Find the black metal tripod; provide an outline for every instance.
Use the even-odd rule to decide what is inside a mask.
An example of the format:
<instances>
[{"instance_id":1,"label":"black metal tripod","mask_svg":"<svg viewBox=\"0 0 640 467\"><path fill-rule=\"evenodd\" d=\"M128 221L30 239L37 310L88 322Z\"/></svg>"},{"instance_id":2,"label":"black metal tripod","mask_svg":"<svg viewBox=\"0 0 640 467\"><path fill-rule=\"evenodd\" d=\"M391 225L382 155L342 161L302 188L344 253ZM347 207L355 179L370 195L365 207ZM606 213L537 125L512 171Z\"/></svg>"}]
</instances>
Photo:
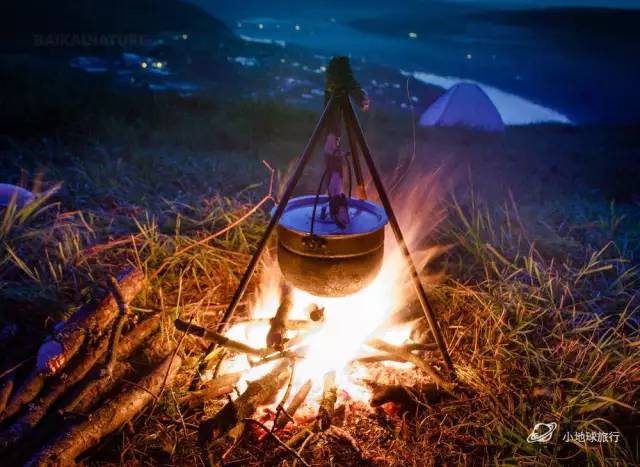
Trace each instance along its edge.
<instances>
[{"instance_id":1,"label":"black metal tripod","mask_svg":"<svg viewBox=\"0 0 640 467\"><path fill-rule=\"evenodd\" d=\"M335 105L339 106L346 125L353 161L354 169L359 196L365 197L363 177L358 157L358 146L366 163L396 239L407 262L414 287L424 314L452 379L456 379L455 370L431 305L419 278L418 272L408 248L381 178L378 172L365 139L360 125L347 92L337 91L329 99L319 120L305 148L287 185L284 193L245 271L230 303L218 324L218 331L223 332L245 292L252 276L274 230L277 225L310 158L324 129L328 117L334 109Z\"/></svg>"}]
</instances>

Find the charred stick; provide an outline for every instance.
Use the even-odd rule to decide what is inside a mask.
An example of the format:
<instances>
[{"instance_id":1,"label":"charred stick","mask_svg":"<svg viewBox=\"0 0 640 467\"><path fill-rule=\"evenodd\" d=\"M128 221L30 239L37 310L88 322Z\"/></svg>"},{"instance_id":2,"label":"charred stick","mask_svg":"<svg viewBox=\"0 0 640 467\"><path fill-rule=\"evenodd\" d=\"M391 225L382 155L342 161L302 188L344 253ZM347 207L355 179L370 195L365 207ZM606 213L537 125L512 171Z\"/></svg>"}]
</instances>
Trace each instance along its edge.
<instances>
[{"instance_id":1,"label":"charred stick","mask_svg":"<svg viewBox=\"0 0 640 467\"><path fill-rule=\"evenodd\" d=\"M439 403L445 400L449 395L439 390L436 384L430 383L425 384L419 384L414 386L373 384L373 392L370 404L373 408L391 402L399 406L405 411L413 412L419 407L426 407L431 404Z\"/></svg>"},{"instance_id":2,"label":"charred stick","mask_svg":"<svg viewBox=\"0 0 640 467\"><path fill-rule=\"evenodd\" d=\"M197 404L198 401L217 398L223 395L231 393L235 384L239 381L242 376L243 372L232 372L218 377L205 383L204 384L202 389L190 392L189 394L182 398L181 402L185 403L192 407Z\"/></svg>"},{"instance_id":3,"label":"charred stick","mask_svg":"<svg viewBox=\"0 0 640 467\"><path fill-rule=\"evenodd\" d=\"M335 411L335 404L337 400L336 375L335 371L331 371L326 374L324 378L322 398L320 404L316 421L316 430L324 431L330 427L332 418Z\"/></svg>"},{"instance_id":4,"label":"charred stick","mask_svg":"<svg viewBox=\"0 0 640 467\"><path fill-rule=\"evenodd\" d=\"M317 433L313 433L305 429L305 430L301 431L301 432L304 436L304 438L301 438L302 442L301 446L300 447L297 452L298 455L301 456L307 444L311 442L311 440L315 438L317 435ZM294 460L293 467L297 467L297 460L298 459Z\"/></svg>"},{"instance_id":5,"label":"charred stick","mask_svg":"<svg viewBox=\"0 0 640 467\"><path fill-rule=\"evenodd\" d=\"M294 359L304 358L304 354L306 351L306 347L302 347L294 350L285 350L268 355L261 359L254 362L250 362L250 365L253 367L259 366L267 363L282 359Z\"/></svg>"},{"instance_id":6,"label":"charred stick","mask_svg":"<svg viewBox=\"0 0 640 467\"><path fill-rule=\"evenodd\" d=\"M364 364L373 363L378 363L390 361L391 362L396 362L407 363L406 359L399 356L388 353L380 353L378 354L368 355L356 358L351 361Z\"/></svg>"},{"instance_id":7,"label":"charred stick","mask_svg":"<svg viewBox=\"0 0 640 467\"><path fill-rule=\"evenodd\" d=\"M416 351L438 351L439 349L436 343L411 343L400 346L400 350L409 352Z\"/></svg>"},{"instance_id":8,"label":"charred stick","mask_svg":"<svg viewBox=\"0 0 640 467\"><path fill-rule=\"evenodd\" d=\"M284 321L284 327L288 330L292 330L296 331L307 330L312 329L318 326L318 323L312 320L296 319L288 319ZM274 318L256 318L244 320L234 321L234 324L271 324L273 319Z\"/></svg>"},{"instance_id":9,"label":"charred stick","mask_svg":"<svg viewBox=\"0 0 640 467\"><path fill-rule=\"evenodd\" d=\"M289 377L290 367L290 361L284 360L274 367L272 371L261 378L249 383L247 389L234 401L230 401L214 416L206 420L201 424L199 432L199 441L201 445L206 445L213 441L217 442L225 438L237 443L244 432L245 426L244 419L251 417L259 406L274 398L281 387L285 385Z\"/></svg>"},{"instance_id":10,"label":"charred stick","mask_svg":"<svg viewBox=\"0 0 640 467\"><path fill-rule=\"evenodd\" d=\"M101 407L93 413L91 418L68 429L54 441L40 450L28 463L29 466L69 465L73 464L76 457L99 443L102 438L113 432L130 420L158 395L162 388L164 383L171 384L179 369L182 362L180 357L170 355L150 373L139 381L136 385L125 391Z\"/></svg>"},{"instance_id":11,"label":"charred stick","mask_svg":"<svg viewBox=\"0 0 640 467\"><path fill-rule=\"evenodd\" d=\"M434 368L419 357L397 346L395 346L379 339L373 339L367 342L366 344L372 347L383 352L386 352L399 357L413 364L418 368L422 370L430 376L437 385L448 391L453 390L453 385L445 381L443 378Z\"/></svg>"},{"instance_id":12,"label":"charred stick","mask_svg":"<svg viewBox=\"0 0 640 467\"><path fill-rule=\"evenodd\" d=\"M352 360L353 362L364 363L374 363L388 361L403 362L407 362L409 361L397 354L386 352L377 354L360 356ZM411 343L396 347L402 352L423 351L437 351L438 349L435 343L424 344L416 343Z\"/></svg>"},{"instance_id":13,"label":"charred stick","mask_svg":"<svg viewBox=\"0 0 640 467\"><path fill-rule=\"evenodd\" d=\"M232 350L240 353L244 353L260 357L264 357L268 352L266 349L256 349L241 342L230 339L216 332L197 325L188 323L179 319L175 320L175 325L178 330L203 338L215 344Z\"/></svg>"},{"instance_id":14,"label":"charred stick","mask_svg":"<svg viewBox=\"0 0 640 467\"><path fill-rule=\"evenodd\" d=\"M290 312L293 307L293 295L291 287L289 285L283 284L281 292L280 304L275 315L271 320L271 326L266 339L267 348L283 351L286 331L286 321Z\"/></svg>"},{"instance_id":15,"label":"charred stick","mask_svg":"<svg viewBox=\"0 0 640 467\"><path fill-rule=\"evenodd\" d=\"M309 467L309 465L294 449L290 447L285 443L275 434L270 430L262 423L260 421L249 418L242 419L244 423L250 423L255 425L259 427L275 440L279 445L297 458L301 462L306 466Z\"/></svg>"},{"instance_id":16,"label":"charred stick","mask_svg":"<svg viewBox=\"0 0 640 467\"><path fill-rule=\"evenodd\" d=\"M274 423L272 426L271 431L273 432L277 427L275 422L278 418L280 414L284 411L284 403L288 400L292 387L295 376L295 362L294 360L291 370L288 383L285 392L280 401L277 407L276 412L274 418Z\"/></svg>"},{"instance_id":17,"label":"charred stick","mask_svg":"<svg viewBox=\"0 0 640 467\"><path fill-rule=\"evenodd\" d=\"M280 413L274 423L274 428L279 429L284 428L287 424L290 418L294 416L296 412L306 399L312 387L312 381L308 380L296 393L289 404L284 411L284 413Z\"/></svg>"},{"instance_id":18,"label":"charred stick","mask_svg":"<svg viewBox=\"0 0 640 467\"><path fill-rule=\"evenodd\" d=\"M305 441L309 436L314 434L313 427L313 423L302 427L299 431L292 435L287 442L287 446L293 447L297 446ZM301 449L298 453L299 453L303 450Z\"/></svg>"}]
</instances>

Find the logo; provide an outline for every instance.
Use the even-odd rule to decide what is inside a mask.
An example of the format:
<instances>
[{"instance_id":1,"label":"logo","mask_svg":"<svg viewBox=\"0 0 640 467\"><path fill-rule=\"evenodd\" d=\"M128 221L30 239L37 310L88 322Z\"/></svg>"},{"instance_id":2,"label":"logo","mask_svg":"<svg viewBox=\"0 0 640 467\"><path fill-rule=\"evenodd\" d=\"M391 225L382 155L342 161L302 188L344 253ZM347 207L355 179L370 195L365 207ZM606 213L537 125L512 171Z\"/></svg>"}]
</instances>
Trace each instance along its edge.
<instances>
[{"instance_id":1,"label":"logo","mask_svg":"<svg viewBox=\"0 0 640 467\"><path fill-rule=\"evenodd\" d=\"M553 422L551 423L536 423L532 431L527 438L527 442L532 443L547 443L552 439L553 434L557 427L557 423Z\"/></svg>"}]
</instances>

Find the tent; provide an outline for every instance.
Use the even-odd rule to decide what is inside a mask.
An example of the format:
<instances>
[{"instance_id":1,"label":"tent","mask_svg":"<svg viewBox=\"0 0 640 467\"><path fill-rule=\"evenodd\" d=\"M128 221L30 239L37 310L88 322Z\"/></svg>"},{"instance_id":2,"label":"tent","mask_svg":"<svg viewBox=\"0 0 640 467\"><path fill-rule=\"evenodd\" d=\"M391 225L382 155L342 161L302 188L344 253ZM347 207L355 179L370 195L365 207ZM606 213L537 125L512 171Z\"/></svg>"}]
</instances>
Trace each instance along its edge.
<instances>
[{"instance_id":1,"label":"tent","mask_svg":"<svg viewBox=\"0 0 640 467\"><path fill-rule=\"evenodd\" d=\"M419 122L421 126L432 127L436 126L445 127L466 127L491 132L504 132L504 125L501 116L493 102L477 84L462 82L451 87L432 104L422 115Z\"/></svg>"},{"instance_id":2,"label":"tent","mask_svg":"<svg viewBox=\"0 0 640 467\"><path fill-rule=\"evenodd\" d=\"M34 200L34 195L29 191L23 188L10 184L0 183L0 209L7 207L15 198L16 207L20 208Z\"/></svg>"}]
</instances>

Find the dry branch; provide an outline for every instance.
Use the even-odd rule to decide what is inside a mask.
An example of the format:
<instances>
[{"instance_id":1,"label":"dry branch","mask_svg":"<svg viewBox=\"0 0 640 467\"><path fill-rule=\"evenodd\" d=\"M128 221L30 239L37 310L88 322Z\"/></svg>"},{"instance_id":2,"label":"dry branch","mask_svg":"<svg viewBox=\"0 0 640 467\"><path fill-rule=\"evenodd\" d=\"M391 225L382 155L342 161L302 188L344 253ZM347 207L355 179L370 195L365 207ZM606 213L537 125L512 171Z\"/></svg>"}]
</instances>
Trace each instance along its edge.
<instances>
[{"instance_id":1,"label":"dry branch","mask_svg":"<svg viewBox=\"0 0 640 467\"><path fill-rule=\"evenodd\" d=\"M278 429L284 428L289 420L289 418L294 416L296 412L306 399L309 393L312 388L312 381L308 380L296 393L293 397L291 401L285 410L286 413L280 413L275 422L275 428Z\"/></svg>"},{"instance_id":2,"label":"dry branch","mask_svg":"<svg viewBox=\"0 0 640 467\"><path fill-rule=\"evenodd\" d=\"M200 427L199 436L200 445L206 445L211 442L220 440L224 437L229 439L235 443L239 440L245 430L245 424L243 420L252 416L257 408L275 397L279 389L285 385L289 377L291 366L289 360L284 360L276 365L268 374L248 384L247 389L234 401L230 401L213 417L203 422Z\"/></svg>"},{"instance_id":3,"label":"dry branch","mask_svg":"<svg viewBox=\"0 0 640 467\"><path fill-rule=\"evenodd\" d=\"M139 381L136 385L125 391L95 411L89 419L70 428L53 442L46 446L31 459L27 465L34 466L69 465L74 463L75 458L87 450L97 445L103 437L113 432L136 415L159 394L166 379L166 384L171 384L181 365L182 361L178 355L168 357L150 373Z\"/></svg>"},{"instance_id":4,"label":"dry branch","mask_svg":"<svg viewBox=\"0 0 640 467\"><path fill-rule=\"evenodd\" d=\"M335 404L337 400L336 375L335 371L329 371L324 378L322 397L318 411L316 422L316 430L323 431L329 428L335 410Z\"/></svg>"},{"instance_id":5,"label":"dry branch","mask_svg":"<svg viewBox=\"0 0 640 467\"><path fill-rule=\"evenodd\" d=\"M76 390L72 400L60 412L84 413L88 410L103 396L109 392L122 377L131 371L132 367L126 361L142 344L149 336L157 331L160 325L160 317L156 315L144 321L128 332L120 342L115 353L115 362L105 361L105 365L111 365L110 371L105 371L104 366L95 368L86 384Z\"/></svg>"},{"instance_id":6,"label":"dry branch","mask_svg":"<svg viewBox=\"0 0 640 467\"><path fill-rule=\"evenodd\" d=\"M360 356L353 359L352 362L365 363L373 363L389 361L400 362L407 362L409 361L399 355L386 352ZM426 351L437 351L437 344L427 343L424 344L420 343L411 343L396 347L401 352Z\"/></svg>"},{"instance_id":7,"label":"dry branch","mask_svg":"<svg viewBox=\"0 0 640 467\"><path fill-rule=\"evenodd\" d=\"M288 319L284 321L284 327L288 330L296 330L294 331L309 330L317 327L320 325L318 323L311 320L301 319ZM271 324L273 318L253 318L249 319L244 319L233 321L233 324Z\"/></svg>"},{"instance_id":8,"label":"dry branch","mask_svg":"<svg viewBox=\"0 0 640 467\"><path fill-rule=\"evenodd\" d=\"M178 330L203 338L215 344L240 353L244 353L261 357L264 357L269 351L265 349L256 349L241 342L230 339L223 335L200 326L177 319L175 321L175 325Z\"/></svg>"},{"instance_id":9,"label":"dry branch","mask_svg":"<svg viewBox=\"0 0 640 467\"><path fill-rule=\"evenodd\" d=\"M286 328L286 322L289 314L293 306L293 295L291 287L288 285L282 285L280 304L275 315L271 320L271 325L266 338L266 342L267 348L273 349L281 351L284 347Z\"/></svg>"},{"instance_id":10,"label":"dry branch","mask_svg":"<svg viewBox=\"0 0 640 467\"><path fill-rule=\"evenodd\" d=\"M275 434L270 430L262 423L257 420L252 419L248 418L243 420L244 423L250 423L255 425L259 427L264 431L271 437L283 448L296 457L299 461L303 463L303 465L309 467L309 465L294 449L290 447L285 443Z\"/></svg>"},{"instance_id":11,"label":"dry branch","mask_svg":"<svg viewBox=\"0 0 640 467\"><path fill-rule=\"evenodd\" d=\"M451 383L445 381L441 375L432 367L419 357L397 346L388 343L379 339L372 339L366 344L376 349L399 357L413 364L418 368L422 370L430 376L435 382L439 386L448 391L452 391L453 387Z\"/></svg>"},{"instance_id":12,"label":"dry branch","mask_svg":"<svg viewBox=\"0 0 640 467\"><path fill-rule=\"evenodd\" d=\"M403 411L410 412L414 412L416 408L442 402L448 395L440 391L436 385L432 383L427 383L410 387L401 385L386 385L374 384L374 389L370 405L376 407L390 402L399 406Z\"/></svg>"},{"instance_id":13,"label":"dry branch","mask_svg":"<svg viewBox=\"0 0 640 467\"><path fill-rule=\"evenodd\" d=\"M43 343L38 351L36 366L38 372L48 375L54 374L64 366L78 350L87 336L97 336L102 334L116 316L119 310L117 301L113 294L109 294L99 302L97 306L90 304L83 306L71 316L51 338ZM145 282L144 274L139 269L133 269L125 272L117 279L123 302L128 303L139 293Z\"/></svg>"},{"instance_id":14,"label":"dry branch","mask_svg":"<svg viewBox=\"0 0 640 467\"><path fill-rule=\"evenodd\" d=\"M182 398L181 402L185 403L191 407L195 406L200 401L210 399L214 399L232 392L234 386L242 376L243 372L235 372L231 373L228 373L206 382L200 390L190 392L189 394Z\"/></svg>"}]
</instances>

